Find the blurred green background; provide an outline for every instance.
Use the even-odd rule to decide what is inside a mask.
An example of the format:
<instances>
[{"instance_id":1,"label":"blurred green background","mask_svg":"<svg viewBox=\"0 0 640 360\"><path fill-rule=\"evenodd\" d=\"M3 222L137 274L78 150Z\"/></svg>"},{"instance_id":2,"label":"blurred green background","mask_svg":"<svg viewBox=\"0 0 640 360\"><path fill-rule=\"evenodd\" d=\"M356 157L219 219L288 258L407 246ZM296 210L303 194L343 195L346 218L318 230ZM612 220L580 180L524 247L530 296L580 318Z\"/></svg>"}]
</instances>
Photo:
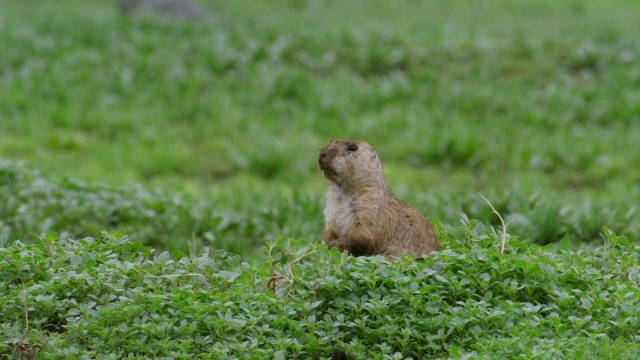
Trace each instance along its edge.
<instances>
[{"instance_id":1,"label":"blurred green background","mask_svg":"<svg viewBox=\"0 0 640 360\"><path fill-rule=\"evenodd\" d=\"M640 3L633 0L515 1L319 0L200 0L213 17L208 20L190 20L150 13L127 17L118 12L115 1L100 0L0 1L0 159L0 239L7 241L50 230L83 237L104 228L126 227L132 238L160 248L212 247L249 255L261 252L261 245L279 235L321 241L324 181L316 166L316 151L332 138L361 138L375 146L384 163L387 180L398 196L446 225L458 223L462 214L496 226L498 220L478 193L486 196L508 221L511 234L540 243L558 242L561 246L576 247L599 241L603 225L636 239L639 233L640 133Z\"/></svg>"}]
</instances>

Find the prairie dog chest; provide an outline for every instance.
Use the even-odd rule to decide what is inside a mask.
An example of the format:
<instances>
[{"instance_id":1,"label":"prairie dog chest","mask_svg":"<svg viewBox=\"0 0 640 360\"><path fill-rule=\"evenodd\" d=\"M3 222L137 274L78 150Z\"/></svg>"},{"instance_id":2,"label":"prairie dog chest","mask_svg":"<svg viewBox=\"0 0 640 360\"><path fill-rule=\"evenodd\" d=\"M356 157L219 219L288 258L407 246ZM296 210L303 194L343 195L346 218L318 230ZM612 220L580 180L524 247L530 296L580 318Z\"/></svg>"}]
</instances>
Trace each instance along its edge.
<instances>
[{"instance_id":1,"label":"prairie dog chest","mask_svg":"<svg viewBox=\"0 0 640 360\"><path fill-rule=\"evenodd\" d=\"M357 198L355 194L348 194L342 191L336 186L332 184L329 189L327 194L326 205L324 212L326 226L332 228L340 235L344 234L348 229L352 227L355 221Z\"/></svg>"},{"instance_id":2,"label":"prairie dog chest","mask_svg":"<svg viewBox=\"0 0 640 360\"><path fill-rule=\"evenodd\" d=\"M375 199L381 194L362 194L358 195L342 191L338 186L331 184L327 196L327 203L324 211L326 227L335 230L339 236L345 233L356 224L361 223L361 224L368 223L378 211L378 201Z\"/></svg>"}]
</instances>

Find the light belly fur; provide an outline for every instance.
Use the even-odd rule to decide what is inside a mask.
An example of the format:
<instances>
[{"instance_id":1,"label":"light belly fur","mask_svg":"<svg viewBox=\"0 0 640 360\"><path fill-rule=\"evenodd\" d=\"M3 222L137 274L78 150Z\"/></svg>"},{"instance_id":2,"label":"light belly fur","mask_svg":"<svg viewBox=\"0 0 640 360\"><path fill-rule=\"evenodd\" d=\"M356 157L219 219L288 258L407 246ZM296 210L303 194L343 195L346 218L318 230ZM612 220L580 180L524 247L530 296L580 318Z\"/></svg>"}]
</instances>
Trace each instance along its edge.
<instances>
[{"instance_id":1,"label":"light belly fur","mask_svg":"<svg viewBox=\"0 0 640 360\"><path fill-rule=\"evenodd\" d=\"M354 220L354 207L355 197L351 195L348 195L339 190L336 185L331 185L327 195L327 202L324 213L326 223L328 227L333 227L337 233L338 237L344 234L353 226Z\"/></svg>"}]
</instances>

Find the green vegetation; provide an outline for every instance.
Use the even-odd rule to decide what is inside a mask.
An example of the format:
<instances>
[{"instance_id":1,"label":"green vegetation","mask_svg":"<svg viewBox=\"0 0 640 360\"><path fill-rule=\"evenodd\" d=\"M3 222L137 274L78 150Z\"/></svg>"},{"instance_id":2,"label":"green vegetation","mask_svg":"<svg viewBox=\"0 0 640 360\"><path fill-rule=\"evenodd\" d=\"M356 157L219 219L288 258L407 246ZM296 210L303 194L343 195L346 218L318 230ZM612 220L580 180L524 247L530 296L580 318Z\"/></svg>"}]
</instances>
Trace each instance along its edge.
<instances>
[{"instance_id":1,"label":"green vegetation","mask_svg":"<svg viewBox=\"0 0 640 360\"><path fill-rule=\"evenodd\" d=\"M415 358L486 358L501 357L525 359L572 358L636 359L640 354L640 287L640 247L606 230L607 243L596 251L553 251L511 240L503 254L498 251L499 236L474 221L441 233L446 248L437 257L389 264L382 258L357 258L309 245L305 238L278 249L276 244L269 244L267 261L253 265L240 261L239 256L205 253L187 256L177 250L153 256L151 250L119 233L103 233L98 237L79 240L62 239L50 232L31 245L16 244L0 250L0 276L7 289L0 294L0 333L5 344L0 353L47 358L170 358L239 359L252 358L299 359L346 358L354 359ZM29 328L25 327L25 308L29 309Z\"/></svg>"},{"instance_id":2,"label":"green vegetation","mask_svg":"<svg viewBox=\"0 0 640 360\"><path fill-rule=\"evenodd\" d=\"M637 36L637 0L504 1L250 0L200 0L215 16L214 21L191 21L146 15L125 19L110 0L60 0L45 2L0 0L0 337L0 357L79 358L187 358L197 354L203 358L530 358L638 359L638 263L640 163L640 41ZM433 259L387 264L381 259L357 259L327 251L321 244L324 181L315 164L316 150L333 138L362 137L379 151L388 181L398 196L441 222L444 250ZM509 223L507 251L499 253L500 221L478 193L483 194Z\"/></svg>"},{"instance_id":3,"label":"green vegetation","mask_svg":"<svg viewBox=\"0 0 640 360\"><path fill-rule=\"evenodd\" d=\"M100 230L125 228L132 238L154 248L187 251L207 246L219 250L225 250L247 257L263 254L262 245L280 235L296 239L304 234L312 242L320 241L323 231L323 198L321 192L272 188L267 184L251 181L242 181L198 194L153 190L140 186L125 186L117 187L70 178L52 180L20 163L0 161L0 247L18 239L31 240L39 234L54 230L65 236L76 238L99 234ZM569 201L565 198L547 196L540 193L528 194L516 187L509 190L493 189L483 194L509 223L509 231L525 239L530 238L542 245L560 240L560 245L566 248L581 247L581 241L602 243L602 224L626 234L640 234L637 205L640 201L640 191L634 190L613 199L576 198ZM500 222L485 201L478 194L418 193L409 198L408 190L400 188L397 192L426 213L436 215L445 224L454 226L460 223L461 212L473 219L483 219L487 225L499 226Z\"/></svg>"},{"instance_id":4,"label":"green vegetation","mask_svg":"<svg viewBox=\"0 0 640 360\"><path fill-rule=\"evenodd\" d=\"M322 203L319 197L296 192L284 200L275 192L267 190L260 199L277 205L267 207L257 205L253 201L252 194L243 194L241 189L233 193L201 198L185 194L154 191L138 186L115 188L98 184L90 184L74 179L51 181L44 178L37 172L27 170L20 164L0 163L0 190L3 195L0 204L0 247L16 239L33 240L34 236L52 229L62 229L61 235L81 238L89 234L98 235L103 228L126 228L135 240L162 249L176 249L184 251L202 248L203 245L244 255L263 254L262 248L265 242L281 234L288 235L322 233Z\"/></svg>"}]
</instances>

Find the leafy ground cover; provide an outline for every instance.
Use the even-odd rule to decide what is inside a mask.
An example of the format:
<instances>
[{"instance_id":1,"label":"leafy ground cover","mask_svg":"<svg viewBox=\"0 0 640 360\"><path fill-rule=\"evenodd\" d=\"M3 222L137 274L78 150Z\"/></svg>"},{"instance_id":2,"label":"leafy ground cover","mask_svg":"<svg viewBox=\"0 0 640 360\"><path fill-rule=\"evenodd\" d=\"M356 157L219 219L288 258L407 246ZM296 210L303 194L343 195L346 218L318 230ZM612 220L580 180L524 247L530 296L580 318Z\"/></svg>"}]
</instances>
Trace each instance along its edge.
<instances>
[{"instance_id":1,"label":"leafy ground cover","mask_svg":"<svg viewBox=\"0 0 640 360\"><path fill-rule=\"evenodd\" d=\"M189 21L151 16L121 17L112 0L61 0L46 2L0 0L0 313L0 357L83 358L307 358L638 358L638 239L640 235L640 152L635 151L640 133L640 46L637 35L638 1L477 1L473 2L350 0L201 1L214 15L214 21ZM374 144L385 165L385 175L398 196L441 222L444 250L433 259L388 264L382 259L356 259L328 251L320 245L324 183L315 165L315 151L333 137L360 137ZM508 247L503 254L498 249L500 221L478 193L488 198L509 224ZM278 246L264 246L278 237Z\"/></svg>"},{"instance_id":2,"label":"leafy ground cover","mask_svg":"<svg viewBox=\"0 0 640 360\"><path fill-rule=\"evenodd\" d=\"M179 186L222 186L244 176L314 190L321 182L314 170L313 153L331 137L367 138L384 156L390 171L413 191L455 191L492 188L517 183L528 189L540 186L561 191L600 189L616 183L628 184L639 180L638 152L630 151L638 137L638 49L634 1L616 1L615 6L589 0L558 4L552 1L451 4L439 1L413 2L352 1L347 4L335 1L271 1L268 6L245 1L216 1L208 5L218 16L218 22L185 22L149 17L122 19L111 2L63 0L35 8L6 0L0 3L3 16L1 37L6 49L0 56L3 65L0 80L1 156L24 159L46 172L114 183L137 181Z\"/></svg>"},{"instance_id":3,"label":"leafy ground cover","mask_svg":"<svg viewBox=\"0 0 640 360\"><path fill-rule=\"evenodd\" d=\"M323 230L322 206L324 201L320 194L299 191L287 192L253 183L240 183L233 192L216 192L196 195L177 191L152 190L142 186L113 186L70 178L59 179L47 177L21 163L0 161L0 247L19 239L27 240L42 233L57 231L61 236L79 238L89 235L96 236L104 228L118 229L125 228L133 240L158 249L196 250L205 246L249 257L262 254L262 245L280 235L293 239L305 233L310 241L320 241ZM586 244L592 247L602 243L602 223L622 234L639 234L640 230L637 205L640 201L640 193L636 190L621 194L622 198L604 200L552 198L539 194L527 195L522 189L514 188L506 190L497 189L483 194L509 224L510 231L524 239L533 238L539 244L556 243L565 248L574 248ZM410 201L427 214L435 214L445 224L454 226L460 222L460 214L477 219L489 226L500 226L500 221L492 212L491 208L478 194L470 193L465 195L437 194L409 197ZM250 186L260 187L260 191L243 191Z\"/></svg>"},{"instance_id":4,"label":"leafy ground cover","mask_svg":"<svg viewBox=\"0 0 640 360\"><path fill-rule=\"evenodd\" d=\"M84 237L102 228L127 227L131 235L156 248L185 248L190 239L231 251L258 251L263 243L280 234L295 238L319 234L318 208L325 185L315 165L315 152L331 138L352 137L368 139L381 154L389 181L400 197L447 224L456 224L461 212L495 226L497 222L476 192L486 195L510 221L514 232L543 244L568 239L574 244L597 240L603 224L620 234L638 237L637 213L640 151L633 151L640 136L638 87L640 72L634 1L616 1L614 5L588 0L564 3L515 1L454 4L437 1L414 2L324 1L272 1L268 5L242 1L203 2L217 18L211 23L142 16L129 19L119 15L113 2L64 0L34 5L1 0L0 40L7 50L0 52L0 157L25 161L28 169L40 169L53 184L40 190L18 182L11 187L7 204L14 223L4 226L4 237L16 240L28 233L54 231ZM13 216L23 200L39 198L44 207ZM180 191L178 195L147 190L154 187ZM12 199L18 190L31 194ZM95 182L118 187L113 192ZM143 223L151 224L145 232L138 229Z\"/></svg>"},{"instance_id":5,"label":"leafy ground cover","mask_svg":"<svg viewBox=\"0 0 640 360\"><path fill-rule=\"evenodd\" d=\"M188 255L176 250L153 255L152 250L127 238L123 232L103 232L99 237L71 240L50 232L29 245L18 242L0 250L0 276L4 289L0 294L0 353L11 358L182 358L223 359L267 358L282 359L352 359L489 358L536 359L563 358L594 359L636 359L640 353L640 287L640 247L605 229L607 243L594 251L564 251L521 243L516 237L510 238L503 254L499 251L500 235L473 221L466 221L458 228L440 230L446 249L433 258L388 263L382 258L356 258L307 243L305 239L284 242L282 238L267 247L267 262L245 263L236 255L208 252Z\"/></svg>"}]
</instances>

